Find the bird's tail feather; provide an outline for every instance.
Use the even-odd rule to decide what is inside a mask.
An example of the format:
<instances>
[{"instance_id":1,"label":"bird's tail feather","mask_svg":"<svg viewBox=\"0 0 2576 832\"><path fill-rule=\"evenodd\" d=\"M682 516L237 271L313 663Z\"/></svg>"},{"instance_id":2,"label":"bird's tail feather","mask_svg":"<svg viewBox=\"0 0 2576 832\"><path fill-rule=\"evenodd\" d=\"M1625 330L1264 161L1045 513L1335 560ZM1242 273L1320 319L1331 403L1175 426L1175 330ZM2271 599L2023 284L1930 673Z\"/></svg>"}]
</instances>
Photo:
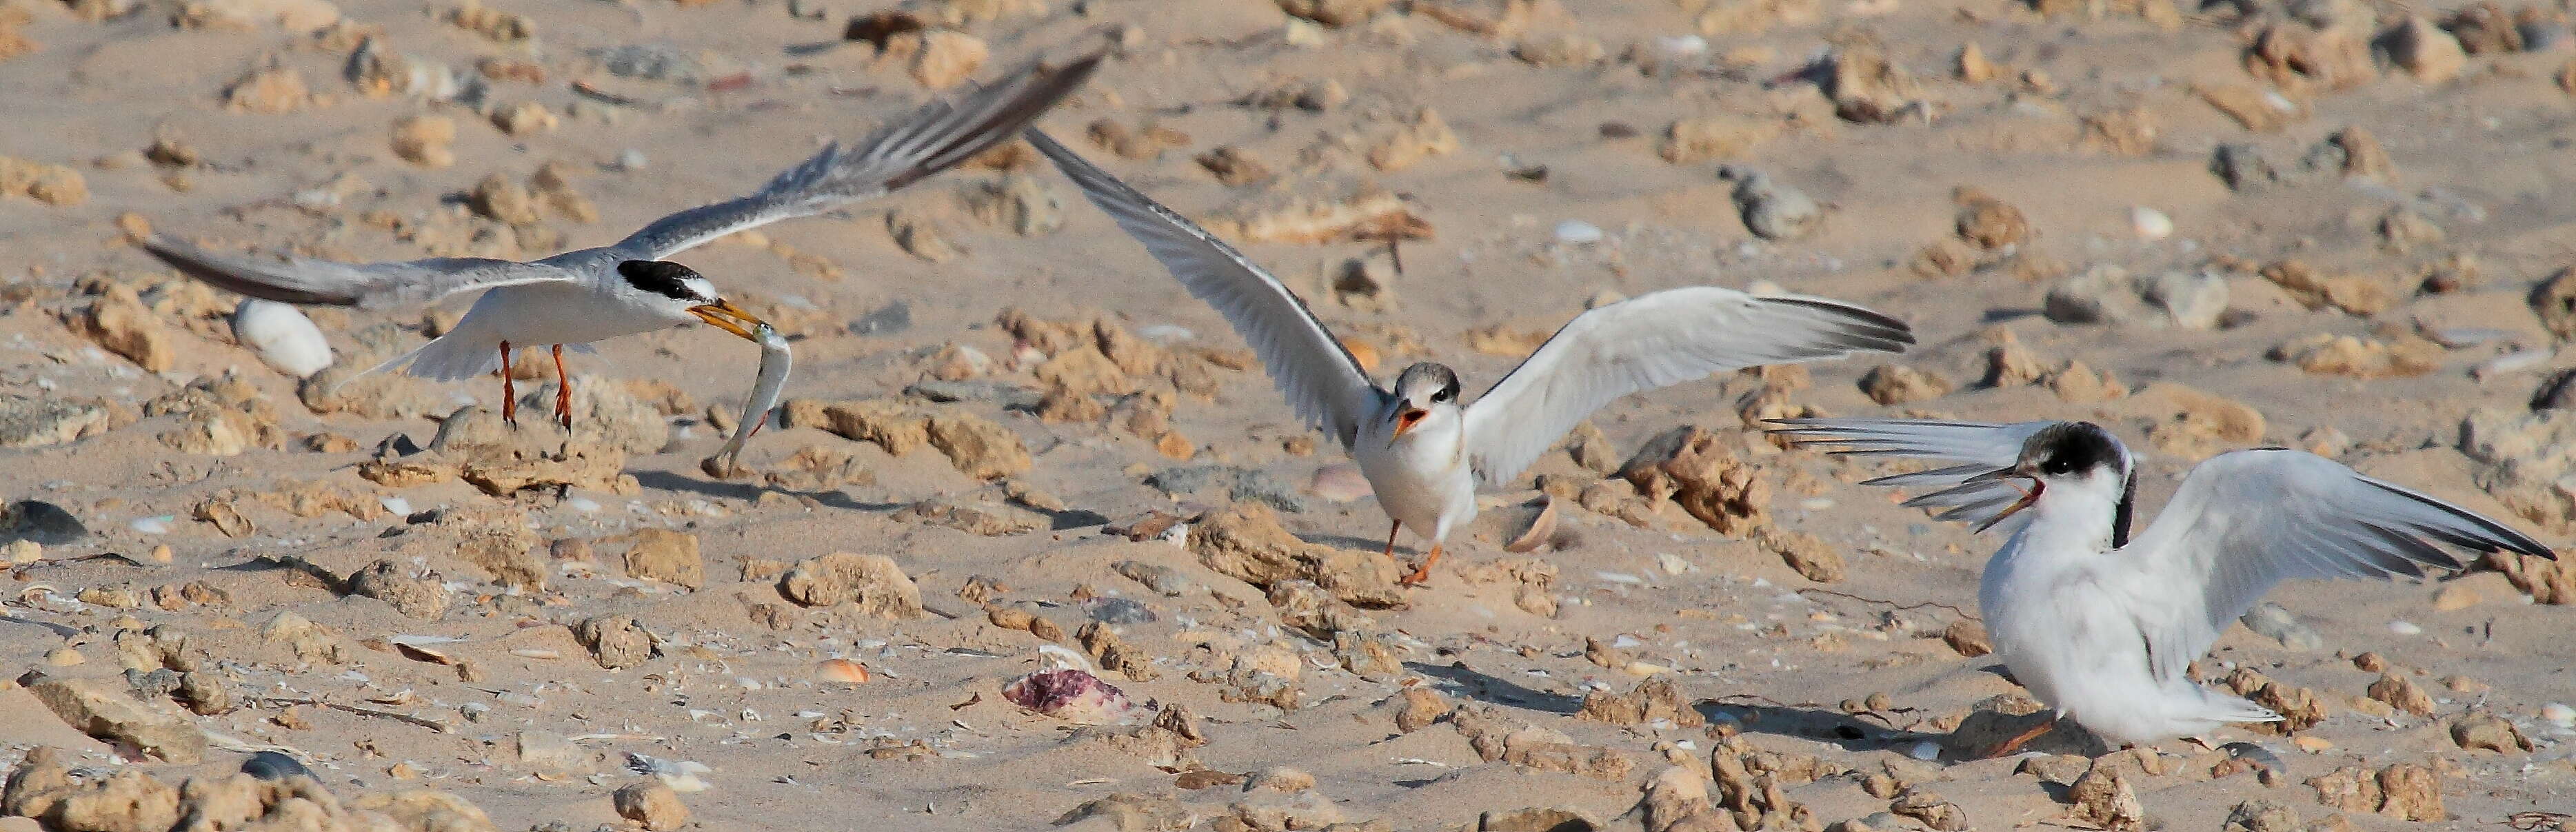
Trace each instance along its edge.
<instances>
[{"instance_id":1,"label":"bird's tail feather","mask_svg":"<svg viewBox=\"0 0 2576 832\"><path fill-rule=\"evenodd\" d=\"M500 359L496 345L478 343L473 339L441 337L362 372L359 376L381 372L399 370L410 376L438 381L459 381L484 375L499 369Z\"/></svg>"}]
</instances>

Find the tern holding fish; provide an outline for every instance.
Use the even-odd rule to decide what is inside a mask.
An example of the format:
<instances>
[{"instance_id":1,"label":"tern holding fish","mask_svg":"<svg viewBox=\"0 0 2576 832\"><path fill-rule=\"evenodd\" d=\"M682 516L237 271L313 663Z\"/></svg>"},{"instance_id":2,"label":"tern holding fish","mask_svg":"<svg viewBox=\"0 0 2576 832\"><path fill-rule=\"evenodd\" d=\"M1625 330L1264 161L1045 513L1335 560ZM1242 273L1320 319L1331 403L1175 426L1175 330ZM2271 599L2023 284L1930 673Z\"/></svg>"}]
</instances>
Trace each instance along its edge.
<instances>
[{"instance_id":1,"label":"tern holding fish","mask_svg":"<svg viewBox=\"0 0 2576 832\"><path fill-rule=\"evenodd\" d=\"M1032 128L1027 138L1194 295L1213 305L1250 344L1299 417L1339 441L1355 459L1391 521L1386 554L1407 524L1433 542L1425 559L1403 582L1414 586L1427 581L1447 535L1477 514L1476 486L1506 484L1588 415L1619 397L1760 364L1814 361L1865 352L1899 352L1915 341L1907 325L1890 317L1838 301L1798 296L1763 297L1709 285L1664 290L1593 309L1574 318L1472 404L1464 403L1457 373L1442 364L1424 362L1405 368L1391 390L1379 387L1293 292L1234 248Z\"/></svg>"},{"instance_id":2,"label":"tern holding fish","mask_svg":"<svg viewBox=\"0 0 2576 832\"><path fill-rule=\"evenodd\" d=\"M1092 54L1061 68L1031 67L955 101L933 101L851 147L834 144L778 175L754 194L666 215L613 245L567 252L527 263L474 257L357 264L300 259L279 261L220 255L174 237L160 236L143 244L149 252L191 277L251 297L291 303L383 309L425 305L462 291L486 290L455 327L424 345L365 372L402 368L414 376L451 382L502 370L504 418L515 425L516 398L509 367L515 347L551 345L559 379L554 415L565 428L571 428L569 383L562 356L564 347L702 321L755 342L763 321L722 296L705 276L667 258L717 238L782 220L813 215L881 196L940 172L1006 141L1077 88L1095 71L1103 56Z\"/></svg>"},{"instance_id":3,"label":"tern holding fish","mask_svg":"<svg viewBox=\"0 0 2576 832\"><path fill-rule=\"evenodd\" d=\"M2120 441L2093 423L2044 421L1995 424L1926 420L1788 419L1773 432L1840 453L1930 459L1950 464L1867 482L1932 489L1905 504L1939 510L1938 518L1974 520L1979 532L2009 522L2009 537L1982 570L1978 603L1999 657L2022 685L2064 717L2112 743L2140 744L2204 734L2228 723L2277 721L2283 717L2250 701L2203 686L2186 675L2191 664L2275 585L2288 579L2422 577L2468 566L2455 552L2507 551L2553 559L2551 549L2501 522L2302 451L2269 447L2218 454L2194 466L2155 521L2131 539L2136 459ZM1984 751L1983 757L2006 754L2049 729L2046 723Z\"/></svg>"}]
</instances>

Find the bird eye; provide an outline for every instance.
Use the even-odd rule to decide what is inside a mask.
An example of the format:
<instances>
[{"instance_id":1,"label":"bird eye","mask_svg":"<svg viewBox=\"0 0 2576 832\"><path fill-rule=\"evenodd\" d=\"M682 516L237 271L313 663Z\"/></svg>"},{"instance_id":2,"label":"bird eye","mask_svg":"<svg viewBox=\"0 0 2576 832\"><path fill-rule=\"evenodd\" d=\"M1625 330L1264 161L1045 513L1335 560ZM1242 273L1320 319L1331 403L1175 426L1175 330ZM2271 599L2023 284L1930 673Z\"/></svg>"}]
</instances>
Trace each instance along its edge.
<instances>
[{"instance_id":1,"label":"bird eye","mask_svg":"<svg viewBox=\"0 0 2576 832\"><path fill-rule=\"evenodd\" d=\"M1451 394L1445 390L1434 392L1432 399L1435 403L1442 402L1446 402L1451 398Z\"/></svg>"}]
</instances>

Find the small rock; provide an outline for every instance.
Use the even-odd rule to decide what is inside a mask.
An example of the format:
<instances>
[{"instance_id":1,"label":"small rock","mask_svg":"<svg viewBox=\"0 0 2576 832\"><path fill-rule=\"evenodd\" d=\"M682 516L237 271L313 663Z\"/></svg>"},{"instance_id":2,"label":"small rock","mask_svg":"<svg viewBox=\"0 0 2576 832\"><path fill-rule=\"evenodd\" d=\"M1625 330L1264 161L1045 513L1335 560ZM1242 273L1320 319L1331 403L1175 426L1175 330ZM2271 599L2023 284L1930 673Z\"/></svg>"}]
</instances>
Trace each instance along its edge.
<instances>
[{"instance_id":1,"label":"small rock","mask_svg":"<svg viewBox=\"0 0 2576 832\"><path fill-rule=\"evenodd\" d=\"M1008 230L1021 237L1043 236L1061 228L1065 221L1062 192L1051 181L1028 175L1009 174L996 181L977 183L968 189L964 198L971 213L981 221Z\"/></svg>"},{"instance_id":2,"label":"small rock","mask_svg":"<svg viewBox=\"0 0 2576 832\"><path fill-rule=\"evenodd\" d=\"M67 401L57 397L31 397L0 395L0 448L33 448L67 443L111 429L111 414L105 406Z\"/></svg>"},{"instance_id":3,"label":"small rock","mask_svg":"<svg viewBox=\"0 0 2576 832\"><path fill-rule=\"evenodd\" d=\"M2473 712L2455 719L2450 727L2450 734L2455 743L2467 750L2488 750L2506 754L2533 751L2536 747L2534 741L2509 721L2489 713Z\"/></svg>"},{"instance_id":4,"label":"small rock","mask_svg":"<svg viewBox=\"0 0 2576 832\"><path fill-rule=\"evenodd\" d=\"M1371 165L1381 171L1401 170L1428 158L1454 153L1459 147L1458 139L1437 112L1427 107L1416 111L1411 121L1376 142L1367 152L1366 156Z\"/></svg>"},{"instance_id":5,"label":"small rock","mask_svg":"<svg viewBox=\"0 0 2576 832\"><path fill-rule=\"evenodd\" d=\"M102 740L127 744L174 764L191 765L201 762L208 742L204 734L185 716L161 703L137 701L123 690L122 680L86 678L82 679L46 679L27 686L27 690L73 728Z\"/></svg>"},{"instance_id":6,"label":"small rock","mask_svg":"<svg viewBox=\"0 0 2576 832\"><path fill-rule=\"evenodd\" d=\"M521 101L515 104L494 109L491 116L492 123L505 133L514 137L554 131L560 123L560 118L540 103L532 101Z\"/></svg>"},{"instance_id":7,"label":"small rock","mask_svg":"<svg viewBox=\"0 0 2576 832\"><path fill-rule=\"evenodd\" d=\"M1407 687L1401 695L1403 702L1395 717L1396 725L1401 732L1410 733L1429 726L1452 712L1455 707L1436 691L1424 686Z\"/></svg>"},{"instance_id":8,"label":"small rock","mask_svg":"<svg viewBox=\"0 0 2576 832\"><path fill-rule=\"evenodd\" d=\"M911 76L925 87L935 90L944 90L955 86L974 74L989 56L990 50L982 39L959 32L938 29L922 35L918 52L910 67Z\"/></svg>"},{"instance_id":9,"label":"small rock","mask_svg":"<svg viewBox=\"0 0 2576 832\"><path fill-rule=\"evenodd\" d=\"M2098 761L2069 787L2067 799L2073 806L2072 815L2077 819L2107 830L2138 830L2147 828L2145 812L2134 790L2116 766Z\"/></svg>"},{"instance_id":10,"label":"small rock","mask_svg":"<svg viewBox=\"0 0 2576 832\"><path fill-rule=\"evenodd\" d=\"M1897 364L1879 364L1859 381L1860 389L1873 400L1883 405L1905 404L1938 398L1954 389L1949 381L1932 373Z\"/></svg>"},{"instance_id":11,"label":"small rock","mask_svg":"<svg viewBox=\"0 0 2576 832\"><path fill-rule=\"evenodd\" d=\"M1994 650L1991 638L1982 622L1963 619L1948 624L1943 633L1944 642L1963 657L1973 658L1991 654Z\"/></svg>"},{"instance_id":12,"label":"small rock","mask_svg":"<svg viewBox=\"0 0 2576 832\"><path fill-rule=\"evenodd\" d=\"M1214 175L1221 184L1236 187L1258 185L1276 178L1270 168L1249 152L1233 146L1221 146L1196 158L1197 163Z\"/></svg>"},{"instance_id":13,"label":"small rock","mask_svg":"<svg viewBox=\"0 0 2576 832\"><path fill-rule=\"evenodd\" d=\"M405 616L423 619L435 619L442 615L449 601L444 582L433 575L416 575L392 559L381 559L349 576L347 586L350 593L383 601Z\"/></svg>"},{"instance_id":14,"label":"small rock","mask_svg":"<svg viewBox=\"0 0 2576 832\"><path fill-rule=\"evenodd\" d=\"M2290 807L2268 800L2249 800L2237 804L2226 819L2220 832L2303 832L2299 815Z\"/></svg>"},{"instance_id":15,"label":"small rock","mask_svg":"<svg viewBox=\"0 0 2576 832\"><path fill-rule=\"evenodd\" d=\"M576 639L592 652L599 665L607 670L641 666L658 654L659 640L630 615L594 616L581 621L574 631Z\"/></svg>"},{"instance_id":16,"label":"small rock","mask_svg":"<svg viewBox=\"0 0 2576 832\"><path fill-rule=\"evenodd\" d=\"M2061 280L2050 288L2044 299L2043 312L2050 321L2061 324L2120 324L2139 319L2145 314L2145 307L2134 291L2127 273L2117 266L2101 265Z\"/></svg>"},{"instance_id":17,"label":"small rock","mask_svg":"<svg viewBox=\"0 0 2576 832\"><path fill-rule=\"evenodd\" d=\"M629 577L664 582L695 590L704 587L706 575L698 537L690 533L658 528L647 528L636 532L631 536L634 542L623 556L624 571Z\"/></svg>"},{"instance_id":18,"label":"small rock","mask_svg":"<svg viewBox=\"0 0 2576 832\"><path fill-rule=\"evenodd\" d=\"M178 349L173 337L129 287L116 286L92 303L86 313L74 319L73 328L110 352L126 357L148 372L160 373L171 370L176 364Z\"/></svg>"},{"instance_id":19,"label":"small rock","mask_svg":"<svg viewBox=\"0 0 2576 832\"><path fill-rule=\"evenodd\" d=\"M687 824L690 813L673 789L657 780L629 784L615 791L612 796L613 805L619 815L654 832L666 832L679 829Z\"/></svg>"},{"instance_id":20,"label":"small rock","mask_svg":"<svg viewBox=\"0 0 2576 832\"><path fill-rule=\"evenodd\" d=\"M1954 226L1959 238L1988 251L1999 250L2028 241L2032 236L2032 230L2027 219L2019 209L1974 187L1962 186L1954 189L1953 198L1958 208Z\"/></svg>"},{"instance_id":21,"label":"small rock","mask_svg":"<svg viewBox=\"0 0 2576 832\"><path fill-rule=\"evenodd\" d=\"M1787 565L1809 580L1819 583L1833 583L1843 580L1848 571L1840 554L1821 539L1809 533L1782 531L1765 525L1756 529L1754 535L1756 542L1778 554Z\"/></svg>"},{"instance_id":22,"label":"small rock","mask_svg":"<svg viewBox=\"0 0 2576 832\"><path fill-rule=\"evenodd\" d=\"M805 606L829 606L851 602L862 615L899 619L919 616L923 613L918 587L892 560L880 555L862 555L851 553L833 553L798 563L781 578L780 591L787 599Z\"/></svg>"},{"instance_id":23,"label":"small rock","mask_svg":"<svg viewBox=\"0 0 2576 832\"><path fill-rule=\"evenodd\" d=\"M311 771L293 757L276 751L260 751L252 754L241 763L240 772L256 779L271 782L282 782L295 777L313 777Z\"/></svg>"},{"instance_id":24,"label":"small rock","mask_svg":"<svg viewBox=\"0 0 2576 832\"><path fill-rule=\"evenodd\" d=\"M282 114L296 111L306 106L312 97L300 74L290 67L271 67L254 71L236 81L225 90L226 106L230 109L262 114Z\"/></svg>"},{"instance_id":25,"label":"small rock","mask_svg":"<svg viewBox=\"0 0 2576 832\"><path fill-rule=\"evenodd\" d=\"M391 149L397 157L426 168L438 169L451 166L456 159L450 147L456 136L455 124L445 116L429 115L418 115L405 118L395 123L391 138Z\"/></svg>"},{"instance_id":26,"label":"small rock","mask_svg":"<svg viewBox=\"0 0 2576 832\"><path fill-rule=\"evenodd\" d=\"M1392 0L1277 0L1279 7L1288 14L1328 26L1345 27L1365 22Z\"/></svg>"},{"instance_id":27,"label":"small rock","mask_svg":"<svg viewBox=\"0 0 2576 832\"><path fill-rule=\"evenodd\" d=\"M2439 84L2458 78L2466 64L2466 52L2457 38L2422 17L2407 17L2382 38L2392 60L2426 84Z\"/></svg>"},{"instance_id":28,"label":"small rock","mask_svg":"<svg viewBox=\"0 0 2576 832\"><path fill-rule=\"evenodd\" d=\"M2213 273L2205 271L2168 271L2144 282L2139 291L2146 302L2164 311L2174 325L2190 329L2210 329L2216 326L2229 301L2229 289L2225 280Z\"/></svg>"},{"instance_id":29,"label":"small rock","mask_svg":"<svg viewBox=\"0 0 2576 832\"><path fill-rule=\"evenodd\" d=\"M1906 789L1892 801L1889 811L1897 815L1917 820L1931 829L1952 832L1969 829L1970 825L1963 809L1935 794L1916 787Z\"/></svg>"},{"instance_id":30,"label":"small rock","mask_svg":"<svg viewBox=\"0 0 2576 832\"><path fill-rule=\"evenodd\" d=\"M1721 173L1737 181L1731 196L1748 230L1766 239L1789 240L1804 238L1814 232L1822 219L1822 208L1801 190L1775 182L1766 173L1730 170Z\"/></svg>"},{"instance_id":31,"label":"small rock","mask_svg":"<svg viewBox=\"0 0 2576 832\"><path fill-rule=\"evenodd\" d=\"M2419 716L2430 716L2434 711L2436 705L2430 696L2412 682L2408 675L2401 672L2385 673L2366 690L2369 698L2385 703L2398 710Z\"/></svg>"}]
</instances>

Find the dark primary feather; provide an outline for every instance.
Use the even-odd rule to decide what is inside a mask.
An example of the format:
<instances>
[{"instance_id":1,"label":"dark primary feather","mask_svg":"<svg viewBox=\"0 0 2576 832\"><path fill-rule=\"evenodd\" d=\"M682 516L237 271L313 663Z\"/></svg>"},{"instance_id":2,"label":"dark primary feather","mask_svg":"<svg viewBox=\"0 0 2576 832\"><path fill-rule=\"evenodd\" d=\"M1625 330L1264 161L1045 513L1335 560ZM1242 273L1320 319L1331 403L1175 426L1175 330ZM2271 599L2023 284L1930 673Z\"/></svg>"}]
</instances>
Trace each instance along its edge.
<instances>
[{"instance_id":1,"label":"dark primary feather","mask_svg":"<svg viewBox=\"0 0 2576 832\"><path fill-rule=\"evenodd\" d=\"M1033 67L957 100L936 99L851 146L832 143L807 160L781 173L749 196L690 209L663 217L614 246L634 259L660 259L722 235L780 219L815 214L842 204L886 194L945 170L1012 138L1092 76L1105 56L1094 53L1060 68Z\"/></svg>"}]
</instances>

